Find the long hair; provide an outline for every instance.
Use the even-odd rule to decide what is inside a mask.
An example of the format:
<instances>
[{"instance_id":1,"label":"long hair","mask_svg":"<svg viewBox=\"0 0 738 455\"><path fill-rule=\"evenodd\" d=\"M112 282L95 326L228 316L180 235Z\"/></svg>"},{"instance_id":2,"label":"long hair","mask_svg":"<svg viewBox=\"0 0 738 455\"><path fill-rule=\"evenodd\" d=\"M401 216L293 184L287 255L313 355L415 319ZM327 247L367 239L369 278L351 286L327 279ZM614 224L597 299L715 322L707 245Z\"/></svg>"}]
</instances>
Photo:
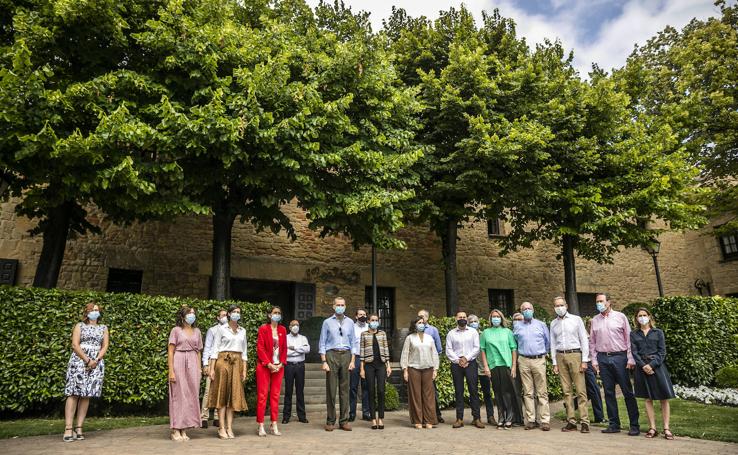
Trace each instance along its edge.
<instances>
[{"instance_id":1,"label":"long hair","mask_svg":"<svg viewBox=\"0 0 738 455\"><path fill-rule=\"evenodd\" d=\"M651 328L655 328L656 326L656 322L650 310L644 307L641 307L634 313L633 318L634 325L636 328L640 328L640 324L637 319L637 315L641 312L646 312L649 317L649 323Z\"/></svg>"},{"instance_id":2,"label":"long hair","mask_svg":"<svg viewBox=\"0 0 738 455\"><path fill-rule=\"evenodd\" d=\"M178 310L176 318L176 325L181 328L184 328L185 324L186 324L185 319L186 315L195 310L192 307L185 305ZM194 329L196 326L196 322L191 325Z\"/></svg>"},{"instance_id":3,"label":"long hair","mask_svg":"<svg viewBox=\"0 0 738 455\"><path fill-rule=\"evenodd\" d=\"M489 318L491 319L493 313L497 313L500 317L501 318L501 322L500 327L507 327L508 323L506 318L505 318L504 314L501 310L497 309L492 309L489 314Z\"/></svg>"}]
</instances>

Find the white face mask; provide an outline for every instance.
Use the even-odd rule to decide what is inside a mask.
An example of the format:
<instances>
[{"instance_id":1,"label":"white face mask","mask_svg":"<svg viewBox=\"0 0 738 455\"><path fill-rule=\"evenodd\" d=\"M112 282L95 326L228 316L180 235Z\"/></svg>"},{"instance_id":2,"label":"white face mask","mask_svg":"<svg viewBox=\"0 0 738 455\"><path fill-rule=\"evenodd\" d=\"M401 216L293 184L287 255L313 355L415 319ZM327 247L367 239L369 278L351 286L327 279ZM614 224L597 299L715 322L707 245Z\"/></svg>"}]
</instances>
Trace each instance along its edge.
<instances>
[{"instance_id":1,"label":"white face mask","mask_svg":"<svg viewBox=\"0 0 738 455\"><path fill-rule=\"evenodd\" d=\"M561 317L565 316L567 312L567 307L565 306L557 306L559 307L555 307L555 311L558 316Z\"/></svg>"},{"instance_id":2,"label":"white face mask","mask_svg":"<svg viewBox=\"0 0 738 455\"><path fill-rule=\"evenodd\" d=\"M642 317L638 317L638 322L642 325L646 325L649 323L650 319L648 316L640 316Z\"/></svg>"},{"instance_id":3,"label":"white face mask","mask_svg":"<svg viewBox=\"0 0 738 455\"><path fill-rule=\"evenodd\" d=\"M297 325L295 325L290 328L292 334L297 335L299 332L299 326Z\"/></svg>"},{"instance_id":4,"label":"white face mask","mask_svg":"<svg viewBox=\"0 0 738 455\"><path fill-rule=\"evenodd\" d=\"M225 316L223 317L218 319L218 322L222 325L223 325L227 324L228 320L227 316Z\"/></svg>"}]
</instances>

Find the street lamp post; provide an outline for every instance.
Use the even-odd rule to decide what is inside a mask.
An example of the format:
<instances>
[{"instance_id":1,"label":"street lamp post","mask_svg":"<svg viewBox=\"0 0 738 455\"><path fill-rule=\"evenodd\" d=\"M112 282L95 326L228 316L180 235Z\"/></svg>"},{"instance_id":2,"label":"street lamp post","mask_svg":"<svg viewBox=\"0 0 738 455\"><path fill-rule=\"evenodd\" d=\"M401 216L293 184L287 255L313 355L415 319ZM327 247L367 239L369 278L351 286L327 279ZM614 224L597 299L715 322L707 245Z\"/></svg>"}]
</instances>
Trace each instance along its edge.
<instances>
[{"instance_id":1,"label":"street lamp post","mask_svg":"<svg viewBox=\"0 0 738 455\"><path fill-rule=\"evenodd\" d=\"M643 245L643 249L650 254L653 260L655 271L659 294L660 297L664 297L663 285L662 284L658 262L658 256L660 249L660 242L655 238L653 238L652 242L644 246Z\"/></svg>"}]
</instances>

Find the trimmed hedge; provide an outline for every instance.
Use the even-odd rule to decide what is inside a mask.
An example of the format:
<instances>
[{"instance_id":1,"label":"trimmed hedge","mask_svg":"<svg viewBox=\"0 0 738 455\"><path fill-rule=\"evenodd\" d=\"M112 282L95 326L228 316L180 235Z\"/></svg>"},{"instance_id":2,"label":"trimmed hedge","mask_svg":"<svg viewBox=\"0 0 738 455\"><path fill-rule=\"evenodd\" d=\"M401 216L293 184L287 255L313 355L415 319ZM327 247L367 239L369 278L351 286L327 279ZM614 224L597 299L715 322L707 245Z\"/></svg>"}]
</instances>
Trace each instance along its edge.
<instances>
[{"instance_id":1,"label":"trimmed hedge","mask_svg":"<svg viewBox=\"0 0 738 455\"><path fill-rule=\"evenodd\" d=\"M734 388L738 389L738 365L729 365L724 367L717 371L716 376L716 383L718 387L727 388Z\"/></svg>"},{"instance_id":2,"label":"trimmed hedge","mask_svg":"<svg viewBox=\"0 0 738 455\"><path fill-rule=\"evenodd\" d=\"M101 323L108 326L110 337L110 347L105 358L106 369L101 402L120 409L152 409L160 406L168 397L167 376L167 344L169 333L175 322L175 313L183 304L196 308L198 325L204 337L208 327L214 324L216 311L235 302L224 302L172 297L69 291L0 286L0 305L3 309L3 316L0 320L0 333L4 334L4 341L0 347L0 412L18 413L31 410L47 410L57 408L63 399L67 365L71 352L71 335L73 327L80 320L81 310L85 304L94 301L103 307ZM256 304L237 302L242 308L242 323L247 329L249 358L254 360L257 329L266 319L267 303ZM246 386L247 393L254 389L254 369L250 367Z\"/></svg>"},{"instance_id":3,"label":"trimmed hedge","mask_svg":"<svg viewBox=\"0 0 738 455\"><path fill-rule=\"evenodd\" d=\"M717 371L725 366L738 363L738 351L735 340L738 333L738 299L717 297L669 297L656 300L651 307L657 326L665 332L667 355L666 361L674 383L686 386L714 385Z\"/></svg>"}]
</instances>

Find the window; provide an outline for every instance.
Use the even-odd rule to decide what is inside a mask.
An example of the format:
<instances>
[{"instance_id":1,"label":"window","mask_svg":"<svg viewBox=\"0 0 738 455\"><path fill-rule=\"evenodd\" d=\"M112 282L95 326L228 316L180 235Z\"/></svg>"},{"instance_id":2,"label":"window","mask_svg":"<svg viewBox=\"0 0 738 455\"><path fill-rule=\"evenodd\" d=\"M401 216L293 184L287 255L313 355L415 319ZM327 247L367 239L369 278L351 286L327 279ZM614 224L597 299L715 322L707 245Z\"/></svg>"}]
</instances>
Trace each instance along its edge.
<instances>
[{"instance_id":1,"label":"window","mask_svg":"<svg viewBox=\"0 0 738 455\"><path fill-rule=\"evenodd\" d=\"M514 301L514 291L511 289L488 289L488 293L490 309L501 309L508 317L516 312Z\"/></svg>"},{"instance_id":2,"label":"window","mask_svg":"<svg viewBox=\"0 0 738 455\"><path fill-rule=\"evenodd\" d=\"M391 287L377 287L377 314L379 318L380 325L380 329L384 330L390 337L394 330L395 289ZM372 286L365 286L365 308L368 314L372 312Z\"/></svg>"},{"instance_id":3,"label":"window","mask_svg":"<svg viewBox=\"0 0 738 455\"><path fill-rule=\"evenodd\" d=\"M110 268L108 278L106 290L107 292L120 293L133 293L137 294L141 292L142 276L143 272L140 270L134 270Z\"/></svg>"},{"instance_id":4,"label":"window","mask_svg":"<svg viewBox=\"0 0 738 455\"><path fill-rule=\"evenodd\" d=\"M738 259L738 233L734 233L732 234L724 235L719 238L722 255L724 260L734 260Z\"/></svg>"},{"instance_id":5,"label":"window","mask_svg":"<svg viewBox=\"0 0 738 455\"><path fill-rule=\"evenodd\" d=\"M496 219L490 219L487 221L488 233L488 237L492 238L493 237L503 236L502 229L502 224L499 219L495 218Z\"/></svg>"},{"instance_id":6,"label":"window","mask_svg":"<svg viewBox=\"0 0 738 455\"><path fill-rule=\"evenodd\" d=\"M596 306L595 302L596 298L596 293L577 293L577 298L579 306L579 314L582 316L593 316L597 314Z\"/></svg>"},{"instance_id":7,"label":"window","mask_svg":"<svg viewBox=\"0 0 738 455\"><path fill-rule=\"evenodd\" d=\"M17 270L18 266L18 260L12 259L0 259L0 285L9 285L11 286L15 285L16 275Z\"/></svg>"}]
</instances>

